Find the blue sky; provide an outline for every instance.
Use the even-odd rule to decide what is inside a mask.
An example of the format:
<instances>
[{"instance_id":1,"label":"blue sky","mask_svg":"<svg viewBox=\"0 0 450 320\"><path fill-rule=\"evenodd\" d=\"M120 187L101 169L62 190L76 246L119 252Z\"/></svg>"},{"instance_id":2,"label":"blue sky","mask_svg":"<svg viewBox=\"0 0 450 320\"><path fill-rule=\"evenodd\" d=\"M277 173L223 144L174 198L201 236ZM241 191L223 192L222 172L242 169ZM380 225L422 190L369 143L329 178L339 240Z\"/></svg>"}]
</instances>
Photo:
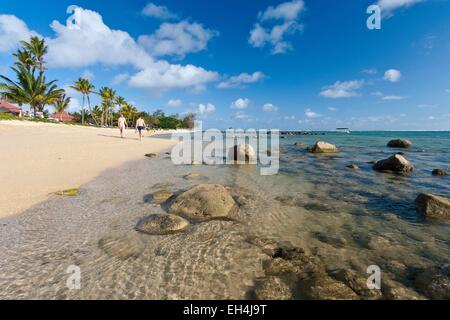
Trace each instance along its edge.
<instances>
[{"instance_id":1,"label":"blue sky","mask_svg":"<svg viewBox=\"0 0 450 320\"><path fill-rule=\"evenodd\" d=\"M47 38L49 46L48 76L65 88L80 76L89 77L97 87L110 86L140 109L147 111L163 109L167 114L196 112L206 127L272 128L306 130L332 130L338 127L349 127L355 130L450 130L450 0L345 0L240 1L236 0L146 1L68 1L62 0L24 1L2 0L0 6L0 73L12 76L8 69L12 61L11 55L20 40L36 33ZM366 25L368 6L375 3L382 9L381 30L369 30ZM72 111L81 105L80 97L68 90L73 99ZM68 21L68 5L79 6L74 12L75 20Z\"/></svg>"}]
</instances>

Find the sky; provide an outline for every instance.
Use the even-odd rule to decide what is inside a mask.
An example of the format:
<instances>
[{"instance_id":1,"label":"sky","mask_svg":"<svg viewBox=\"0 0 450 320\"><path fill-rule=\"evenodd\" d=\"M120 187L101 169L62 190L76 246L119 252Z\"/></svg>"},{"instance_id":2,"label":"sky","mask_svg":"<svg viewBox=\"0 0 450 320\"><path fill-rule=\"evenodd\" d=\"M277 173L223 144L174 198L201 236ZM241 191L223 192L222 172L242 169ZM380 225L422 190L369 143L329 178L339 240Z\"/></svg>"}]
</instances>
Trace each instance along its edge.
<instances>
[{"instance_id":1,"label":"sky","mask_svg":"<svg viewBox=\"0 0 450 320\"><path fill-rule=\"evenodd\" d=\"M71 111L79 110L82 102L80 96L68 87L79 77L89 78L96 87L109 86L141 110L151 112L161 109L167 114L184 114L195 111L205 128L259 128L289 130L333 130L338 127L348 127L353 130L450 130L450 0L301 0L283 1L201 0L107 1L67 0L27 1L1 0L0 5L0 75L13 76L9 68L13 61L11 55L18 47L19 42L35 34L45 38L49 45L47 79L56 79L72 98ZM381 29L369 29L367 8L375 3L381 11ZM93 97L93 104L99 103L98 97Z\"/></svg>"}]
</instances>

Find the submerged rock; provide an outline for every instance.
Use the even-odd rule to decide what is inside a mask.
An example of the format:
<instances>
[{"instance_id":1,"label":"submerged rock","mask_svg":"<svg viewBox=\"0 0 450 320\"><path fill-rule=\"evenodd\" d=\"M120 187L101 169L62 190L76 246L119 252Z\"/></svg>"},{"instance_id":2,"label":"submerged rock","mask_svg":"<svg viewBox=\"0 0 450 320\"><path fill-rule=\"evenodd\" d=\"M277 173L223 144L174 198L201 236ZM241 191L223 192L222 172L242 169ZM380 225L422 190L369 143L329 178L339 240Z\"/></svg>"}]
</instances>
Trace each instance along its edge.
<instances>
[{"instance_id":1,"label":"submerged rock","mask_svg":"<svg viewBox=\"0 0 450 320\"><path fill-rule=\"evenodd\" d=\"M127 235L119 236L114 235L100 239L98 243L98 247L111 257L115 257L121 260L126 260L131 258L135 259L140 255L144 248L144 245L140 239L136 236L131 235Z\"/></svg>"},{"instance_id":2,"label":"submerged rock","mask_svg":"<svg viewBox=\"0 0 450 320\"><path fill-rule=\"evenodd\" d=\"M450 175L450 172L445 171L440 169L435 169L432 171L432 175L435 176L446 176Z\"/></svg>"},{"instance_id":3,"label":"submerged rock","mask_svg":"<svg viewBox=\"0 0 450 320\"><path fill-rule=\"evenodd\" d=\"M336 234L332 234L323 232L315 232L314 235L318 240L324 243L326 243L336 247L343 247L347 244L347 240L342 236Z\"/></svg>"},{"instance_id":4,"label":"submerged rock","mask_svg":"<svg viewBox=\"0 0 450 320\"><path fill-rule=\"evenodd\" d=\"M414 169L413 165L405 158L402 156L397 154L387 159L379 161L374 164L373 168L378 171L384 171L391 172L399 174L407 174L411 173Z\"/></svg>"},{"instance_id":5,"label":"submerged rock","mask_svg":"<svg viewBox=\"0 0 450 320\"><path fill-rule=\"evenodd\" d=\"M308 151L312 153L335 153L339 152L338 148L334 145L326 142L320 141L315 143L315 145L311 147L308 147Z\"/></svg>"},{"instance_id":6,"label":"submerged rock","mask_svg":"<svg viewBox=\"0 0 450 320\"><path fill-rule=\"evenodd\" d=\"M254 291L254 295L257 300L289 300L293 299L293 295L289 285L284 282L281 278L273 276L269 276L262 279L258 279L255 286Z\"/></svg>"},{"instance_id":7,"label":"submerged rock","mask_svg":"<svg viewBox=\"0 0 450 320\"><path fill-rule=\"evenodd\" d=\"M173 194L171 191L167 190L160 190L154 193L153 192L152 198L153 202L157 204L161 204L165 202L173 196Z\"/></svg>"},{"instance_id":8,"label":"submerged rock","mask_svg":"<svg viewBox=\"0 0 450 320\"><path fill-rule=\"evenodd\" d=\"M251 145L247 144L240 144L242 145L237 145L230 149L228 156L229 159L236 162L238 164L255 164L257 160L257 156L255 151Z\"/></svg>"},{"instance_id":9,"label":"submerged rock","mask_svg":"<svg viewBox=\"0 0 450 320\"><path fill-rule=\"evenodd\" d=\"M279 196L275 197L275 200L286 206L297 207L302 205L302 202L300 198L296 196L284 195Z\"/></svg>"},{"instance_id":10,"label":"submerged rock","mask_svg":"<svg viewBox=\"0 0 450 320\"><path fill-rule=\"evenodd\" d=\"M382 293L381 290L370 290L367 286L367 278L363 276L359 275L352 271L344 269L341 269L330 272L330 276L337 280L342 282L349 287L360 296L371 299L377 299L382 297Z\"/></svg>"},{"instance_id":11,"label":"submerged rock","mask_svg":"<svg viewBox=\"0 0 450 320\"><path fill-rule=\"evenodd\" d=\"M404 139L395 139L388 142L387 146L391 148L408 148L412 147L412 145L411 141Z\"/></svg>"},{"instance_id":12,"label":"submerged rock","mask_svg":"<svg viewBox=\"0 0 450 320\"><path fill-rule=\"evenodd\" d=\"M213 219L217 219L230 218L233 213L237 209L237 205L228 190L224 186L216 184L201 184L189 190L178 196L170 208L170 212L172 213L185 215L193 219L200 221L205 221Z\"/></svg>"},{"instance_id":13,"label":"submerged rock","mask_svg":"<svg viewBox=\"0 0 450 320\"><path fill-rule=\"evenodd\" d=\"M422 300L425 298L413 290L410 289L404 286L399 283L392 281L391 280L387 281L382 280L382 284L381 288L383 293L383 298L391 300Z\"/></svg>"},{"instance_id":14,"label":"submerged rock","mask_svg":"<svg viewBox=\"0 0 450 320\"><path fill-rule=\"evenodd\" d=\"M415 199L415 204L419 212L420 212L427 217L434 218L446 218L450 217L450 200L446 198L426 193L422 193Z\"/></svg>"},{"instance_id":15,"label":"submerged rock","mask_svg":"<svg viewBox=\"0 0 450 320\"><path fill-rule=\"evenodd\" d=\"M343 283L332 278L328 276L320 276L318 277L314 277L300 282L299 287L300 292L302 296L306 299L315 300L351 300L358 299L358 295L349 287Z\"/></svg>"},{"instance_id":16,"label":"submerged rock","mask_svg":"<svg viewBox=\"0 0 450 320\"><path fill-rule=\"evenodd\" d=\"M190 173L186 175L185 174L184 179L189 180L197 179L201 177L202 176L198 173Z\"/></svg>"},{"instance_id":17,"label":"submerged rock","mask_svg":"<svg viewBox=\"0 0 450 320\"><path fill-rule=\"evenodd\" d=\"M167 214L153 214L141 220L136 226L136 230L140 232L152 235L164 235L176 233L181 232L189 226L189 222L185 219L181 217L175 215Z\"/></svg>"},{"instance_id":18,"label":"submerged rock","mask_svg":"<svg viewBox=\"0 0 450 320\"><path fill-rule=\"evenodd\" d=\"M55 195L61 196L65 196L72 197L78 195L80 191L79 189L70 189L61 191L55 193Z\"/></svg>"},{"instance_id":19,"label":"submerged rock","mask_svg":"<svg viewBox=\"0 0 450 320\"><path fill-rule=\"evenodd\" d=\"M346 167L354 170L359 170L359 167L355 164L351 164Z\"/></svg>"},{"instance_id":20,"label":"submerged rock","mask_svg":"<svg viewBox=\"0 0 450 320\"><path fill-rule=\"evenodd\" d=\"M432 299L439 300L450 300L450 265L443 265L443 266L426 269L419 273L414 282L415 286L428 297Z\"/></svg>"},{"instance_id":21,"label":"submerged rock","mask_svg":"<svg viewBox=\"0 0 450 320\"><path fill-rule=\"evenodd\" d=\"M294 146L299 147L305 146L305 143L301 142L296 142L295 141Z\"/></svg>"}]
</instances>

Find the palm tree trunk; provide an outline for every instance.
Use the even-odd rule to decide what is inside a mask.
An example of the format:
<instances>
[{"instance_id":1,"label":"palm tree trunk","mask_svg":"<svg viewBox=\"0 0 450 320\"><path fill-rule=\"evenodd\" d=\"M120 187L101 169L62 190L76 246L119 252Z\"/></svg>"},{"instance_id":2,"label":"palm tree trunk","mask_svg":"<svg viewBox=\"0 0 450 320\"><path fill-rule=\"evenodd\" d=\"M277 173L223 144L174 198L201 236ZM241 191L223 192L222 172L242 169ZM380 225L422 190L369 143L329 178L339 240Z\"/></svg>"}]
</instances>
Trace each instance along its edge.
<instances>
[{"instance_id":1,"label":"palm tree trunk","mask_svg":"<svg viewBox=\"0 0 450 320\"><path fill-rule=\"evenodd\" d=\"M97 126L98 126L98 122L96 118L96 117L92 111L90 100L90 98L89 94L87 95L88 105L89 111L96 125Z\"/></svg>"},{"instance_id":2,"label":"palm tree trunk","mask_svg":"<svg viewBox=\"0 0 450 320\"><path fill-rule=\"evenodd\" d=\"M85 100L85 96L83 93L82 111L82 123L84 126L84 112Z\"/></svg>"}]
</instances>

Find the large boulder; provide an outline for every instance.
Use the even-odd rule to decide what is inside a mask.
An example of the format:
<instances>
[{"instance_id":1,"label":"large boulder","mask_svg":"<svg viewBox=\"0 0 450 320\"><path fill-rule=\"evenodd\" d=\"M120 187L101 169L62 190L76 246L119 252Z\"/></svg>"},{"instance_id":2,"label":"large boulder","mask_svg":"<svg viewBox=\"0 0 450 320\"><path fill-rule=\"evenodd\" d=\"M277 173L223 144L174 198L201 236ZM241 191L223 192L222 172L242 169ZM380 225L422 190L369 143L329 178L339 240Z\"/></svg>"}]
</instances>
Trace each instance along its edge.
<instances>
[{"instance_id":1,"label":"large boulder","mask_svg":"<svg viewBox=\"0 0 450 320\"><path fill-rule=\"evenodd\" d=\"M415 204L418 210L427 217L434 218L446 218L450 217L450 200L446 198L427 193L422 193L415 199Z\"/></svg>"},{"instance_id":2,"label":"large boulder","mask_svg":"<svg viewBox=\"0 0 450 320\"><path fill-rule=\"evenodd\" d=\"M182 231L189 226L189 222L185 219L181 217L175 215L167 214L153 214L141 220L136 226L136 230L140 232L152 235L164 235L177 233Z\"/></svg>"},{"instance_id":3,"label":"large boulder","mask_svg":"<svg viewBox=\"0 0 450 320\"><path fill-rule=\"evenodd\" d=\"M388 142L387 146L391 148L410 148L412 145L411 141L404 139L395 139Z\"/></svg>"},{"instance_id":4,"label":"large boulder","mask_svg":"<svg viewBox=\"0 0 450 320\"><path fill-rule=\"evenodd\" d=\"M153 192L152 198L154 203L159 204L161 204L165 202L173 196L173 194L171 191L167 190L163 189L165 190L160 190L154 193Z\"/></svg>"},{"instance_id":5,"label":"large boulder","mask_svg":"<svg viewBox=\"0 0 450 320\"><path fill-rule=\"evenodd\" d=\"M407 174L411 173L414 169L413 165L404 157L401 155L396 154L391 157L390 158L379 161L374 164L373 168L378 171L385 171L392 172L400 174Z\"/></svg>"},{"instance_id":6,"label":"large boulder","mask_svg":"<svg viewBox=\"0 0 450 320\"><path fill-rule=\"evenodd\" d=\"M179 195L171 206L169 211L172 213L184 215L192 219L199 221L205 221L215 219L219 219L230 218L236 209L237 211L237 205L228 190L224 186L216 184L201 184Z\"/></svg>"},{"instance_id":7,"label":"large boulder","mask_svg":"<svg viewBox=\"0 0 450 320\"><path fill-rule=\"evenodd\" d=\"M312 153L335 153L339 152L338 148L334 145L326 142L320 141L318 141L314 146L308 147L308 151Z\"/></svg>"},{"instance_id":8,"label":"large boulder","mask_svg":"<svg viewBox=\"0 0 450 320\"><path fill-rule=\"evenodd\" d=\"M435 169L432 171L432 175L435 176L446 176L450 175L450 172L442 170L443 169Z\"/></svg>"},{"instance_id":9,"label":"large boulder","mask_svg":"<svg viewBox=\"0 0 450 320\"><path fill-rule=\"evenodd\" d=\"M248 144L240 144L242 145L237 145L230 149L228 156L228 158L238 164L256 164L257 158L256 152L252 146Z\"/></svg>"},{"instance_id":10,"label":"large boulder","mask_svg":"<svg viewBox=\"0 0 450 320\"><path fill-rule=\"evenodd\" d=\"M442 266L429 268L419 273L416 277L414 281L415 286L428 297L432 299L439 300L450 300L450 265L444 265Z\"/></svg>"}]
</instances>

